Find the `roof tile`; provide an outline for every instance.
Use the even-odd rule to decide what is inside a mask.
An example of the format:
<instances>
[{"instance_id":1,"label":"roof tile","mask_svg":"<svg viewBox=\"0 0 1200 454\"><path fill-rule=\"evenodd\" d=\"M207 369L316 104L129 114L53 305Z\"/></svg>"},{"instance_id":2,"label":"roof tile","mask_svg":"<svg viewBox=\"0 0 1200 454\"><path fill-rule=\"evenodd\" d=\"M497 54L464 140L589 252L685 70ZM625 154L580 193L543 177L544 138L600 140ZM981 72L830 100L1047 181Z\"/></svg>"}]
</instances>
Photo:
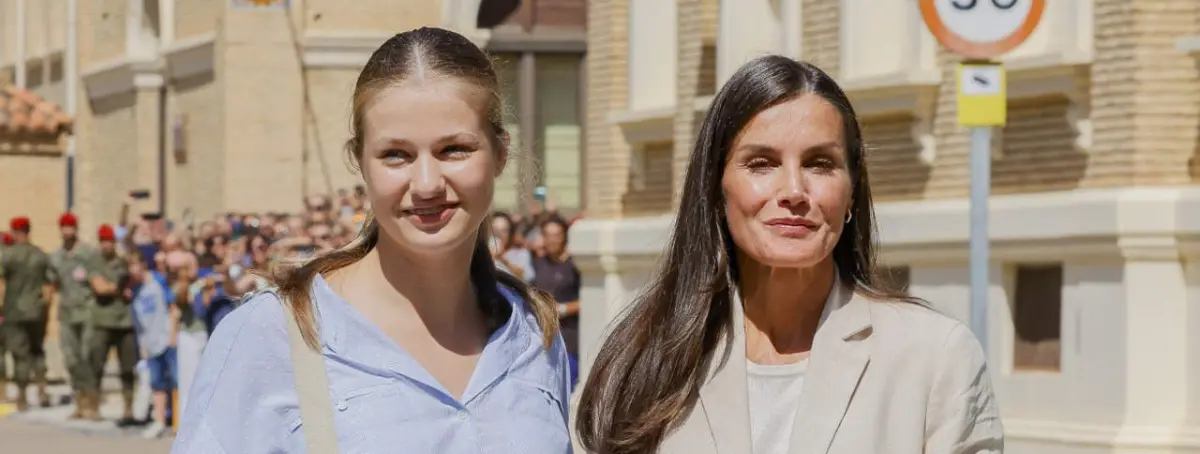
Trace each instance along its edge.
<instances>
[{"instance_id":1,"label":"roof tile","mask_svg":"<svg viewBox=\"0 0 1200 454\"><path fill-rule=\"evenodd\" d=\"M55 104L45 100L34 92L9 85L0 90L0 133L26 133L48 135L52 135L69 132L73 122L70 116Z\"/></svg>"}]
</instances>

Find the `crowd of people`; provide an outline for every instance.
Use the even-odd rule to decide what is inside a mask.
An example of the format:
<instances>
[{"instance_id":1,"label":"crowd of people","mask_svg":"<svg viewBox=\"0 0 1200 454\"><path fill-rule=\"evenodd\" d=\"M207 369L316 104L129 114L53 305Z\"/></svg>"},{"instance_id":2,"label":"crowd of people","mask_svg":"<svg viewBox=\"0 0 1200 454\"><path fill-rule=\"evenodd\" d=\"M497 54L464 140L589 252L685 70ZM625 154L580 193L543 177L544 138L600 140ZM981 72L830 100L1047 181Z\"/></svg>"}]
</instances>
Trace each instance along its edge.
<instances>
[{"instance_id":1,"label":"crowd of people","mask_svg":"<svg viewBox=\"0 0 1200 454\"><path fill-rule=\"evenodd\" d=\"M197 223L179 223L152 212L132 219L130 212L140 195L134 190L124 202L116 223L100 225L93 242L78 230L78 218L69 212L59 218L62 247L48 254L30 243L30 219L23 217L13 218L0 246L0 305L0 402L14 402L19 412L52 405L47 389L45 339L49 324L58 323L58 341L74 395L74 419L100 420L101 385L107 360L114 355L118 366L124 411L117 424L145 424L144 436L155 439L170 430L172 413L182 414L188 387L208 338L223 318L236 308L244 296L272 286L271 276L281 266L292 266L351 243L369 217L365 189L361 186L331 196L308 196L301 213L225 213ZM573 220L564 219L553 206L539 203L524 214L497 212L493 215L491 248L496 266L554 296L560 303L559 316L573 357L577 343L579 274L566 251L566 232ZM147 376L151 393L149 419L136 416L135 393L140 373ZM14 370L5 370L4 353L12 354ZM179 391L179 408L172 408L171 392ZM17 390L15 397L7 393L9 377ZM57 303L57 316L51 321L51 301Z\"/></svg>"}]
</instances>

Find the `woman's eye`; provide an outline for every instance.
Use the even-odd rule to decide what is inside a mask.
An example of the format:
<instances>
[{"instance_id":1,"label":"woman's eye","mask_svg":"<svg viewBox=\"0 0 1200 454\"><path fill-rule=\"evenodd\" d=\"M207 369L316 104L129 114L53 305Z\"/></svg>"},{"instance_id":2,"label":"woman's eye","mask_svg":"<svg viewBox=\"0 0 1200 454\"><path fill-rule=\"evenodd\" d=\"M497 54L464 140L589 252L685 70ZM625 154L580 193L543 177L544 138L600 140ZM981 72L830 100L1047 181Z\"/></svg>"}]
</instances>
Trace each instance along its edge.
<instances>
[{"instance_id":1,"label":"woman's eye","mask_svg":"<svg viewBox=\"0 0 1200 454\"><path fill-rule=\"evenodd\" d=\"M745 167L753 171L758 172L769 170L773 165L773 161L763 158L755 158L750 160L745 163Z\"/></svg>"},{"instance_id":2,"label":"woman's eye","mask_svg":"<svg viewBox=\"0 0 1200 454\"><path fill-rule=\"evenodd\" d=\"M837 168L838 166L832 159L826 158L818 158L810 161L806 166L812 168L822 171L831 171Z\"/></svg>"},{"instance_id":3,"label":"woman's eye","mask_svg":"<svg viewBox=\"0 0 1200 454\"><path fill-rule=\"evenodd\" d=\"M399 150L388 150L382 153L381 158L388 163L400 163L408 160L409 154L403 151Z\"/></svg>"},{"instance_id":4,"label":"woman's eye","mask_svg":"<svg viewBox=\"0 0 1200 454\"><path fill-rule=\"evenodd\" d=\"M474 149L461 145L452 145L444 148L442 152L444 154L453 157L463 157L472 152Z\"/></svg>"}]
</instances>

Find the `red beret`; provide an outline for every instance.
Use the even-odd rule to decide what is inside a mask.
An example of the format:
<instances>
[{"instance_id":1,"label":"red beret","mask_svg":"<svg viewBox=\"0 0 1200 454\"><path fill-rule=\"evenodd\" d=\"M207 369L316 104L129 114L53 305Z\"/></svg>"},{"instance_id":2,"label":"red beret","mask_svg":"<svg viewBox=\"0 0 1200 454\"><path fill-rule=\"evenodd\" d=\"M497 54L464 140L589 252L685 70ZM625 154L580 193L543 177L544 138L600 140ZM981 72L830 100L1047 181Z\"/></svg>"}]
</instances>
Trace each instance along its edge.
<instances>
[{"instance_id":1,"label":"red beret","mask_svg":"<svg viewBox=\"0 0 1200 454\"><path fill-rule=\"evenodd\" d=\"M59 219L59 227L65 227L69 226L72 227L77 227L77 218L72 213L68 212L62 215Z\"/></svg>"},{"instance_id":2,"label":"red beret","mask_svg":"<svg viewBox=\"0 0 1200 454\"><path fill-rule=\"evenodd\" d=\"M104 224L99 227L98 236L100 241L115 241L115 233L113 227L107 224Z\"/></svg>"},{"instance_id":3,"label":"red beret","mask_svg":"<svg viewBox=\"0 0 1200 454\"><path fill-rule=\"evenodd\" d=\"M4 246L10 246L15 244L15 239L9 232L4 232L0 237Z\"/></svg>"},{"instance_id":4,"label":"red beret","mask_svg":"<svg viewBox=\"0 0 1200 454\"><path fill-rule=\"evenodd\" d=\"M30 220L26 217L16 217L11 220L10 226L10 230L15 231L19 231L28 232L30 228Z\"/></svg>"}]
</instances>

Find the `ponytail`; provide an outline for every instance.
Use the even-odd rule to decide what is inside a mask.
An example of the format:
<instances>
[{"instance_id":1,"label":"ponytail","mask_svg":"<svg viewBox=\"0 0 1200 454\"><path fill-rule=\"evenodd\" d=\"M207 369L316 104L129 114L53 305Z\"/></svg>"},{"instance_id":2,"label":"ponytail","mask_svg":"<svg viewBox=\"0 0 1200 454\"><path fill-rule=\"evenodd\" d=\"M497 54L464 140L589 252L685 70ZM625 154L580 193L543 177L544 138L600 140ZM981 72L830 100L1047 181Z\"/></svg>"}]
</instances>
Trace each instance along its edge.
<instances>
[{"instance_id":1,"label":"ponytail","mask_svg":"<svg viewBox=\"0 0 1200 454\"><path fill-rule=\"evenodd\" d=\"M278 293L285 304L289 305L296 324L306 345L315 350L320 348L319 334L311 298L311 288L313 281L317 275L328 273L348 266L363 259L377 244L379 236L379 227L376 219L370 215L354 240L340 248L317 257L298 266L274 271L270 279L278 289Z\"/></svg>"},{"instance_id":2,"label":"ponytail","mask_svg":"<svg viewBox=\"0 0 1200 454\"><path fill-rule=\"evenodd\" d=\"M542 332L543 346L547 349L551 347L559 329L557 304L550 295L532 287L509 273L499 270L493 260L488 243L490 233L485 223L478 233L471 264L471 280L475 287L482 311L492 324L490 328L495 330L511 315L510 303L499 293L498 286L504 286L515 292L533 314Z\"/></svg>"}]
</instances>

